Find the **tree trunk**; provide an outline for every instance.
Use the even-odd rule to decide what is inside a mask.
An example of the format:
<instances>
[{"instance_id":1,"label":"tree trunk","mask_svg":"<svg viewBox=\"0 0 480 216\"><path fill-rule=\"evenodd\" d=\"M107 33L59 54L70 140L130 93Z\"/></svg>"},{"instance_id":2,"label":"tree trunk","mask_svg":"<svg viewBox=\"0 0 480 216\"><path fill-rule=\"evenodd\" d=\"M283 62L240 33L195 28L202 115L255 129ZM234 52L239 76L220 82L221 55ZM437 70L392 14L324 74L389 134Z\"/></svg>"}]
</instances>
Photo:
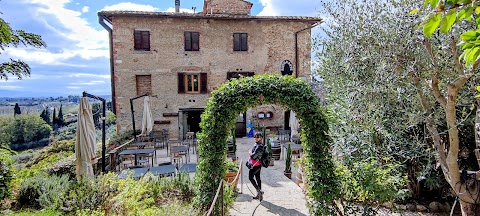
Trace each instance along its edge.
<instances>
[{"instance_id":1,"label":"tree trunk","mask_svg":"<svg viewBox=\"0 0 480 216\"><path fill-rule=\"evenodd\" d=\"M464 202L462 200L458 200L460 201L460 204L462 215L467 216L480 216L480 207L478 207L476 208L474 204L470 203Z\"/></svg>"},{"instance_id":2,"label":"tree trunk","mask_svg":"<svg viewBox=\"0 0 480 216\"><path fill-rule=\"evenodd\" d=\"M476 147L479 148L480 148L480 105L477 99L477 108L475 120L475 137Z\"/></svg>"}]
</instances>

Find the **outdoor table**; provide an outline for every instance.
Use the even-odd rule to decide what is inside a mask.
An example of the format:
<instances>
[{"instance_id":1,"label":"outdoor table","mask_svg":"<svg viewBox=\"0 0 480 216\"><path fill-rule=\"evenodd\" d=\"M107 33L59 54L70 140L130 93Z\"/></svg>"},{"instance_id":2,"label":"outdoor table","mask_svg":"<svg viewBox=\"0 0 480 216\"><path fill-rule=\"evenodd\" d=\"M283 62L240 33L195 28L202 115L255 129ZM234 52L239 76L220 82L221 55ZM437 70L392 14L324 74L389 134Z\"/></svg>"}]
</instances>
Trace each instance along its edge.
<instances>
[{"instance_id":1,"label":"outdoor table","mask_svg":"<svg viewBox=\"0 0 480 216\"><path fill-rule=\"evenodd\" d=\"M179 172L196 172L197 166L197 164L195 163L191 164L184 164L179 170Z\"/></svg>"},{"instance_id":2,"label":"outdoor table","mask_svg":"<svg viewBox=\"0 0 480 216\"><path fill-rule=\"evenodd\" d=\"M133 169L127 169L121 172L118 176L119 179L127 178L128 176L128 171L133 171L132 178L139 178L146 174L146 172L150 169L148 168L135 168Z\"/></svg>"},{"instance_id":3,"label":"outdoor table","mask_svg":"<svg viewBox=\"0 0 480 216\"><path fill-rule=\"evenodd\" d=\"M162 176L163 175L171 175L175 174L176 170L176 167L173 165L164 165L162 166L154 167L150 168L149 172L150 172L154 175Z\"/></svg>"},{"instance_id":4,"label":"outdoor table","mask_svg":"<svg viewBox=\"0 0 480 216\"><path fill-rule=\"evenodd\" d=\"M125 150L119 153L119 155L135 155L135 165L137 165L137 155L140 154L151 154L155 152L155 149L135 149L131 150ZM153 159L152 158L152 168L154 164Z\"/></svg>"},{"instance_id":5,"label":"outdoor table","mask_svg":"<svg viewBox=\"0 0 480 216\"><path fill-rule=\"evenodd\" d=\"M182 145L180 146L175 146L171 147L171 153L173 153L186 152L187 154L185 155L187 163L189 160L189 149L187 145Z\"/></svg>"},{"instance_id":6,"label":"outdoor table","mask_svg":"<svg viewBox=\"0 0 480 216\"><path fill-rule=\"evenodd\" d=\"M296 151L298 150L303 151L303 146L300 144L298 144L290 143L290 146L292 151ZM284 154L284 159L286 158L286 154L288 147L289 143L285 144L283 144L283 146L285 149L284 153L283 156Z\"/></svg>"},{"instance_id":7,"label":"outdoor table","mask_svg":"<svg viewBox=\"0 0 480 216\"><path fill-rule=\"evenodd\" d=\"M172 143L176 143L181 144L182 142L182 140L178 139L169 139L167 145L167 157L169 153L168 148L169 150L169 145Z\"/></svg>"}]
</instances>

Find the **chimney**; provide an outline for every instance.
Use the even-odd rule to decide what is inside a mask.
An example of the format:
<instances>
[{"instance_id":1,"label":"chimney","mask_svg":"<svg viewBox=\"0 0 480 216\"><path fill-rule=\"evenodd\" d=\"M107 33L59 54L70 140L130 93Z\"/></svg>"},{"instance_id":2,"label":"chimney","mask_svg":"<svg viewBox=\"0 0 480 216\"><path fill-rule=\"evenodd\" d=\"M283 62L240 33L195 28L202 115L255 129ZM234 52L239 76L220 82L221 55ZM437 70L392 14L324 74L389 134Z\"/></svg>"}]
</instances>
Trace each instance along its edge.
<instances>
[{"instance_id":1,"label":"chimney","mask_svg":"<svg viewBox=\"0 0 480 216\"><path fill-rule=\"evenodd\" d=\"M178 13L180 12L180 0L175 0L175 12Z\"/></svg>"}]
</instances>

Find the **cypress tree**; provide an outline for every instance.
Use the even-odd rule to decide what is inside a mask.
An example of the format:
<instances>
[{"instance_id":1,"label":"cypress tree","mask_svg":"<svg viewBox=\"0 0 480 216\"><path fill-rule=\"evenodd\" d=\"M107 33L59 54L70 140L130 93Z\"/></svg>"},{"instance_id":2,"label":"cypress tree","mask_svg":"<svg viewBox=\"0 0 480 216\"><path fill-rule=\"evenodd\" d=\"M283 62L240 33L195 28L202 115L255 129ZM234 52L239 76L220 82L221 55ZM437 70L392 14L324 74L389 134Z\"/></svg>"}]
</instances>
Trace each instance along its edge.
<instances>
[{"instance_id":1,"label":"cypress tree","mask_svg":"<svg viewBox=\"0 0 480 216\"><path fill-rule=\"evenodd\" d=\"M14 109L14 115L18 115L21 114L21 111L19 106L18 103L16 103Z\"/></svg>"},{"instance_id":2,"label":"cypress tree","mask_svg":"<svg viewBox=\"0 0 480 216\"><path fill-rule=\"evenodd\" d=\"M62 106L63 106L62 104L59 110L57 119L57 123L59 126L63 126L65 124L63 115Z\"/></svg>"},{"instance_id":3,"label":"cypress tree","mask_svg":"<svg viewBox=\"0 0 480 216\"><path fill-rule=\"evenodd\" d=\"M55 107L53 111L52 122L52 126L56 125L57 123L56 115L56 111Z\"/></svg>"}]
</instances>

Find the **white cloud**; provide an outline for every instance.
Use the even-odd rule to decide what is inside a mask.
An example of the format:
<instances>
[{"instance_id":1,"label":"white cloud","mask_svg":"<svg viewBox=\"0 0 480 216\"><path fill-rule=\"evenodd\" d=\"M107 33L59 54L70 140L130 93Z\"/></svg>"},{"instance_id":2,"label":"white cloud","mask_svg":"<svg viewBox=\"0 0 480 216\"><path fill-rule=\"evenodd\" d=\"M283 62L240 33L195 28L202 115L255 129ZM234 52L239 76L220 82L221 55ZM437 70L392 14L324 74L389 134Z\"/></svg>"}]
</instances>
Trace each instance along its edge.
<instances>
[{"instance_id":1,"label":"white cloud","mask_svg":"<svg viewBox=\"0 0 480 216\"><path fill-rule=\"evenodd\" d=\"M180 12L185 13L193 13L193 10L192 9L180 8ZM175 8L173 7L171 7L166 10L163 12L175 12ZM195 11L198 12L198 10Z\"/></svg>"},{"instance_id":2,"label":"white cloud","mask_svg":"<svg viewBox=\"0 0 480 216\"><path fill-rule=\"evenodd\" d=\"M64 37L66 41L71 41L72 46L64 48L60 53L53 53L48 51L37 51L32 53L29 49L17 49L8 53L16 57L22 57L23 60L37 62L43 64L50 64L59 65L63 61L79 56L84 59L89 59L102 57L109 58L108 41L108 32L102 30L98 31L89 24L85 19L81 18L81 12L72 10L65 8L66 4L71 0L25 0L26 2L31 3L36 11L36 19L44 22L45 26L60 36ZM85 6L81 11L87 11L90 9ZM24 55L27 51L29 55Z\"/></svg>"},{"instance_id":3,"label":"white cloud","mask_svg":"<svg viewBox=\"0 0 480 216\"><path fill-rule=\"evenodd\" d=\"M97 74L81 73L74 73L76 74L71 74L67 77L80 78L92 77L97 78L110 79L110 75L101 74Z\"/></svg>"},{"instance_id":4,"label":"white cloud","mask_svg":"<svg viewBox=\"0 0 480 216\"><path fill-rule=\"evenodd\" d=\"M103 80L94 80L90 81L83 82L73 83L69 83L74 86L82 85L86 85L90 86L91 85L96 85L103 84L106 82Z\"/></svg>"},{"instance_id":5,"label":"white cloud","mask_svg":"<svg viewBox=\"0 0 480 216\"><path fill-rule=\"evenodd\" d=\"M321 5L320 1L316 0L298 0L294 1L290 0L259 0L260 4L264 7L261 12L259 12L258 16L315 16L319 13L317 12Z\"/></svg>"},{"instance_id":6,"label":"white cloud","mask_svg":"<svg viewBox=\"0 0 480 216\"><path fill-rule=\"evenodd\" d=\"M107 6L100 10L103 11L125 10L132 11L151 11L149 12L157 11L157 8L154 7L150 5L146 5L138 4L130 2L125 2L121 3Z\"/></svg>"},{"instance_id":7,"label":"white cloud","mask_svg":"<svg viewBox=\"0 0 480 216\"><path fill-rule=\"evenodd\" d=\"M262 11L260 12L259 12L258 16L278 16L279 14L278 15L279 10L277 9L275 9L275 5L271 2L274 0L260 0L261 5L264 7Z\"/></svg>"},{"instance_id":8,"label":"white cloud","mask_svg":"<svg viewBox=\"0 0 480 216\"><path fill-rule=\"evenodd\" d=\"M68 86L65 88L72 89L81 89L81 87L77 86Z\"/></svg>"},{"instance_id":9,"label":"white cloud","mask_svg":"<svg viewBox=\"0 0 480 216\"><path fill-rule=\"evenodd\" d=\"M13 86L9 85L11 86L0 86L0 90L18 90L23 88L24 87L17 86Z\"/></svg>"},{"instance_id":10,"label":"white cloud","mask_svg":"<svg viewBox=\"0 0 480 216\"><path fill-rule=\"evenodd\" d=\"M89 7L88 6L84 6L82 9L82 13L87 13L89 11Z\"/></svg>"}]
</instances>

